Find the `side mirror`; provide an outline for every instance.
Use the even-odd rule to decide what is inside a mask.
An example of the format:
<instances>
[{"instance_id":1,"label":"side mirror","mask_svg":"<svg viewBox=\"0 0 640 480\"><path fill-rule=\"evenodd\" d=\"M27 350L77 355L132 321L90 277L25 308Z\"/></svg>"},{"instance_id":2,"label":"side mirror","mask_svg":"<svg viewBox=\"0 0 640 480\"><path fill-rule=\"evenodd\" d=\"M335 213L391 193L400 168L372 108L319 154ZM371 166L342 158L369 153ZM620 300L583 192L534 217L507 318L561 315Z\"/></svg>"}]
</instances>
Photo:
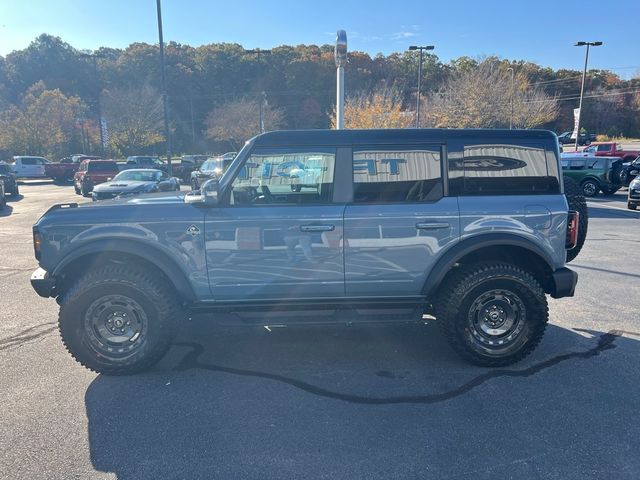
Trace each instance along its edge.
<instances>
[{"instance_id":1,"label":"side mirror","mask_svg":"<svg viewBox=\"0 0 640 480\"><path fill-rule=\"evenodd\" d=\"M187 193L184 198L186 203L198 204L202 204L206 206L214 206L218 204L219 184L217 177L206 181L199 190Z\"/></svg>"}]
</instances>

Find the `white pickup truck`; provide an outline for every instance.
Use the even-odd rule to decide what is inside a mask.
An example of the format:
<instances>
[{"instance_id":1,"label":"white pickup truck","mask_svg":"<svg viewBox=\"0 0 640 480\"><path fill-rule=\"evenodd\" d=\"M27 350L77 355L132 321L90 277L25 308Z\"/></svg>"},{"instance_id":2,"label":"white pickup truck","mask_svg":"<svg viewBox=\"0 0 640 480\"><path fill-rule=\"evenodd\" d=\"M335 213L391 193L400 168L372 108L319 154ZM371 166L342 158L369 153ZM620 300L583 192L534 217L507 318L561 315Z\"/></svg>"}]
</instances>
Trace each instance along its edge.
<instances>
[{"instance_id":1,"label":"white pickup truck","mask_svg":"<svg viewBox=\"0 0 640 480\"><path fill-rule=\"evenodd\" d=\"M48 178L45 172L45 165L51 163L46 158L34 156L13 156L13 162L11 165L12 170L18 178Z\"/></svg>"}]
</instances>

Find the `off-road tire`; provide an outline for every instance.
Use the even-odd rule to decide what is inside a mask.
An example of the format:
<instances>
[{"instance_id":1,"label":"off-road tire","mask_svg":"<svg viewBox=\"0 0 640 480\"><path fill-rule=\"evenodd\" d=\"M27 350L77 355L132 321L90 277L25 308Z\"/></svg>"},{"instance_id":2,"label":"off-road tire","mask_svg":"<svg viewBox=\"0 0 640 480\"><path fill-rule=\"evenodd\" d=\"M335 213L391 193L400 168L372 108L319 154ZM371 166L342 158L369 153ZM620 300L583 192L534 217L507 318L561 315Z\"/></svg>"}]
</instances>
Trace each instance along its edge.
<instances>
[{"instance_id":1,"label":"off-road tire","mask_svg":"<svg viewBox=\"0 0 640 480\"><path fill-rule=\"evenodd\" d=\"M548 307L544 292L537 280L531 275L517 266L499 262L494 263L481 263L459 267L448 275L439 290L438 299L435 303L435 310L437 322L452 348L463 358L473 364L486 367L496 367L508 365L518 362L532 352L542 339L548 320ZM474 307L480 299L494 291L510 292L516 304L521 306L516 330L506 337L492 337L496 345L489 345L486 339L482 341L474 322L481 316L474 316Z\"/></svg>"},{"instance_id":2,"label":"off-road tire","mask_svg":"<svg viewBox=\"0 0 640 480\"><path fill-rule=\"evenodd\" d=\"M571 178L566 177L563 179L564 185L564 190L569 209L579 212L578 236L576 246L572 249L567 251L567 256L566 261L570 262L578 256L583 246L587 236L589 217L587 204L580 185Z\"/></svg>"},{"instance_id":3,"label":"off-road tire","mask_svg":"<svg viewBox=\"0 0 640 480\"><path fill-rule=\"evenodd\" d=\"M179 300L167 283L152 272L134 265L110 264L88 272L63 294L59 302L61 306L59 316L59 331L65 347L78 362L87 368L96 372L109 375L125 375L137 373L149 368L162 358L168 349L184 316ZM92 321L92 312L101 312L100 315L106 315L106 308L100 311L101 299L119 298L123 302L132 301L141 307L146 324L146 330L134 341L139 343L134 350L130 343L122 343L126 348L112 347L112 351L105 353L107 343L99 343L103 340Z\"/></svg>"},{"instance_id":4,"label":"off-road tire","mask_svg":"<svg viewBox=\"0 0 640 480\"><path fill-rule=\"evenodd\" d=\"M18 197L19 195L19 187L17 183L18 182L16 182L14 190L11 194L12 197Z\"/></svg>"}]
</instances>

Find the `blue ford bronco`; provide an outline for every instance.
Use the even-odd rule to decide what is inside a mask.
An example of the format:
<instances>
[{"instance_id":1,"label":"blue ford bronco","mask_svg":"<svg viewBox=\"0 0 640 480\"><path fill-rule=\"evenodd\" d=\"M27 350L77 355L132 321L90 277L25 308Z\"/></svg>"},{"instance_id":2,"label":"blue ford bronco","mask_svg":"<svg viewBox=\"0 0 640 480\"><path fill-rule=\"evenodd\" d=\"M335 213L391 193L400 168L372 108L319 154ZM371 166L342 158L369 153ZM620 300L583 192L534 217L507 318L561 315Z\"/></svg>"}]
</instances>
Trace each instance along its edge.
<instances>
[{"instance_id":1,"label":"blue ford bronco","mask_svg":"<svg viewBox=\"0 0 640 480\"><path fill-rule=\"evenodd\" d=\"M38 295L56 298L60 306L59 327L63 342L74 358L87 368L107 374L130 374L150 367L164 355L181 323L194 313L209 313L212 320L249 325L418 321L431 314L455 351L473 364L500 367L522 359L540 343L548 319L547 294L554 298L573 296L578 275L564 265L578 253L586 231L586 207L576 184L563 184L557 136L544 130L402 130L279 131L262 134L248 141L221 178L210 179L196 192L166 192L82 205L62 204L52 206L33 226L35 253L39 266L30 279ZM314 170L313 182L298 178L304 169Z\"/></svg>"}]
</instances>

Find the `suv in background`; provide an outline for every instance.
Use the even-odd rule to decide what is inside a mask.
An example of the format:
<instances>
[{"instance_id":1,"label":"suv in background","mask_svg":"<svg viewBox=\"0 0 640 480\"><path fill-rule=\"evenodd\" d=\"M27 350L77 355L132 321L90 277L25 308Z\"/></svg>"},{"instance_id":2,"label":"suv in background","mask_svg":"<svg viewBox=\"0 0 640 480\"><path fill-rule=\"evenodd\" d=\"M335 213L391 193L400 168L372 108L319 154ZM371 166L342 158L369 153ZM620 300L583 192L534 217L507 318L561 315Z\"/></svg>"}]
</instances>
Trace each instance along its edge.
<instances>
[{"instance_id":1,"label":"suv in background","mask_svg":"<svg viewBox=\"0 0 640 480\"><path fill-rule=\"evenodd\" d=\"M148 368L165 354L179 325L194 311L211 314L211 320L240 325L422 321L425 314L434 315L453 349L473 364L502 367L524 358L540 342L548 320L547 294L554 298L573 296L578 275L565 266L577 248L579 215L567 207L575 195L565 196L556 135L543 130L388 130L281 131L262 134L248 141L220 179L207 180L199 190L179 196L158 194L112 203L107 209L89 205L65 204L52 207L33 227L35 251L39 266L30 280L38 295L56 298L60 305L59 326L63 342L74 357L86 367L107 374L128 374ZM283 164L290 161L317 172L314 189L291 189L297 180Z\"/></svg>"},{"instance_id":2,"label":"suv in background","mask_svg":"<svg viewBox=\"0 0 640 480\"><path fill-rule=\"evenodd\" d=\"M211 179L220 177L228 168L237 154L236 152L229 152L225 154L214 158L209 158L201 165L199 169L192 172L191 175L190 182L192 190L198 190L204 182Z\"/></svg>"},{"instance_id":3,"label":"suv in background","mask_svg":"<svg viewBox=\"0 0 640 480\"><path fill-rule=\"evenodd\" d=\"M19 196L19 189L16 174L12 170L10 165L4 162L0 162L0 181L2 181L4 185L4 190L5 194L9 194L12 196Z\"/></svg>"},{"instance_id":4,"label":"suv in background","mask_svg":"<svg viewBox=\"0 0 640 480\"><path fill-rule=\"evenodd\" d=\"M47 178L45 171L46 166L50 163L46 158L34 156L14 156L13 159L12 169L18 178Z\"/></svg>"},{"instance_id":5,"label":"suv in background","mask_svg":"<svg viewBox=\"0 0 640 480\"><path fill-rule=\"evenodd\" d=\"M78 171L74 174L74 189L76 194L89 197L95 185L108 181L115 177L120 172L116 162L112 160L83 160L80 164Z\"/></svg>"},{"instance_id":6,"label":"suv in background","mask_svg":"<svg viewBox=\"0 0 640 480\"><path fill-rule=\"evenodd\" d=\"M583 195L586 197L591 197L595 196L600 192L606 195L612 195L623 186L620 173L623 168L622 160L614 157L578 156L573 157L564 155L562 158L561 163L564 175L576 181L582 188Z\"/></svg>"},{"instance_id":7,"label":"suv in background","mask_svg":"<svg viewBox=\"0 0 640 480\"><path fill-rule=\"evenodd\" d=\"M570 144L575 144L575 138L572 138L573 131L568 131L558 135L558 139L561 145ZM579 139L578 146L584 146L589 145L596 140L596 134L580 134Z\"/></svg>"}]
</instances>

